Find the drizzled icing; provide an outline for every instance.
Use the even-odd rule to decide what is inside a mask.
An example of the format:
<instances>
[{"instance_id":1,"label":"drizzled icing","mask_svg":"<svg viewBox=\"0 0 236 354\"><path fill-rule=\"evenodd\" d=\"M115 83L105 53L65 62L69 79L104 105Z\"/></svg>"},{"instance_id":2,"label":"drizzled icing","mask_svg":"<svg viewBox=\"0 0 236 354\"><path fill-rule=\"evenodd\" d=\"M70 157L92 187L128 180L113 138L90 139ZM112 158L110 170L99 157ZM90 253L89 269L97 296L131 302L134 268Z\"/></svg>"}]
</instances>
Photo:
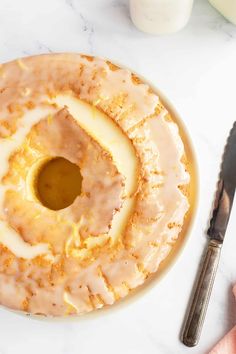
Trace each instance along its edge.
<instances>
[{"instance_id":1,"label":"drizzled icing","mask_svg":"<svg viewBox=\"0 0 236 354\"><path fill-rule=\"evenodd\" d=\"M150 273L155 272L162 260L167 257L182 228L189 205L187 196L183 194L181 186L187 187L190 181L186 166L182 161L185 154L184 147L177 127L155 93L145 84L129 72L101 59L71 54L61 54L27 58L3 65L0 86L1 119L0 124L0 147L6 147L1 158L1 173L0 195L1 199L0 244L2 244L0 264L0 302L6 306L30 312L56 316L87 312L114 302L144 282ZM81 166L83 175L82 195L70 207L55 212L47 209L27 194L28 178L27 172L37 160L60 155ZM101 181L100 187L94 193L95 171L97 169L97 181ZM17 292L15 302L9 297L13 291ZM79 143L81 147L81 153L76 147ZM83 212L89 206L87 213Z\"/></svg>"},{"instance_id":2,"label":"drizzled icing","mask_svg":"<svg viewBox=\"0 0 236 354\"><path fill-rule=\"evenodd\" d=\"M35 109L27 114L21 119L21 123L17 131L13 136L8 139L3 139L0 144L1 144L1 153L0 176L0 181L7 172L8 168L8 162L11 155L23 142L27 134L35 123L39 121L44 115L48 114L53 110L49 109ZM1 243L8 248L18 257L29 259L36 257L39 255L50 253L48 245L40 243L36 245L31 245L27 243L20 237L16 231L9 227L6 222L0 220L0 243ZM3 204L6 190L7 190L6 186L1 183L0 186L0 211L2 215L4 208Z\"/></svg>"}]
</instances>

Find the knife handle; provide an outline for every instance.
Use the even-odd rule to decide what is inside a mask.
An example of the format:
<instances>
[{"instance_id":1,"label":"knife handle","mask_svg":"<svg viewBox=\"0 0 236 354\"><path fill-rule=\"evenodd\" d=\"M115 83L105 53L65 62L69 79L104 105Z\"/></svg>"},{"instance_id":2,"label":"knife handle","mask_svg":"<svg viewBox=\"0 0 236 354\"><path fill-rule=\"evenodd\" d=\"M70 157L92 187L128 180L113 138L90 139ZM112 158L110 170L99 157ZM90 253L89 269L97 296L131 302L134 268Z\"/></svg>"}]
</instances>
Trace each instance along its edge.
<instances>
[{"instance_id":1,"label":"knife handle","mask_svg":"<svg viewBox=\"0 0 236 354\"><path fill-rule=\"evenodd\" d=\"M220 257L221 249L222 244L220 244L214 240L210 240L208 244L207 250L202 264L199 272L199 276L197 280L195 291L190 305L190 309L188 315L184 328L182 340L185 345L191 347L195 346L198 343L203 325L213 286Z\"/></svg>"}]
</instances>

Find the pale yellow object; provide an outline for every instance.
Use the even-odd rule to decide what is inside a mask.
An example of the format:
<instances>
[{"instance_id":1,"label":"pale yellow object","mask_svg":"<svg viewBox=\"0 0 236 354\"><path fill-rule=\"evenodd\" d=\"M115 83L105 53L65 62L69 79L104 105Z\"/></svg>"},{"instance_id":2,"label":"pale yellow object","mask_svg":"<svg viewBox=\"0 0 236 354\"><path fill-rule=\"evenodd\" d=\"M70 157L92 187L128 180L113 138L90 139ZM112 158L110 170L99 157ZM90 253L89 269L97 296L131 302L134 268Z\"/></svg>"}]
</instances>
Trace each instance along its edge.
<instances>
[{"instance_id":1,"label":"pale yellow object","mask_svg":"<svg viewBox=\"0 0 236 354\"><path fill-rule=\"evenodd\" d=\"M227 19L231 22L236 25L236 1L234 0L209 0L210 4L214 7Z\"/></svg>"}]
</instances>

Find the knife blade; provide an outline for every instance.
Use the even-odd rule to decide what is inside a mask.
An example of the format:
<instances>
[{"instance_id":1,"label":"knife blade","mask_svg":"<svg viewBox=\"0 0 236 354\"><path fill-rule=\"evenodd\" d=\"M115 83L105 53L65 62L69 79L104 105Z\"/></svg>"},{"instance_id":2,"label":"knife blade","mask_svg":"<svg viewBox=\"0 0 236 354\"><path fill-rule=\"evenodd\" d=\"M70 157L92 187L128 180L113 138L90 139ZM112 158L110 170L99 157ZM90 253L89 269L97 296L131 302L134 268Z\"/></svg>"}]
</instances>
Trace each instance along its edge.
<instances>
[{"instance_id":1,"label":"knife blade","mask_svg":"<svg viewBox=\"0 0 236 354\"><path fill-rule=\"evenodd\" d=\"M214 239L219 242L223 243L224 238L230 215L234 197L235 192L236 180L236 122L235 122L231 131L226 145L225 150L223 157L222 164L215 201L213 213L210 223L210 226L207 232L210 238L210 239Z\"/></svg>"},{"instance_id":2,"label":"knife blade","mask_svg":"<svg viewBox=\"0 0 236 354\"><path fill-rule=\"evenodd\" d=\"M215 278L220 257L221 249L229 220L235 194L236 180L236 123L235 121L230 133L224 151L219 179L214 205L210 226L207 232L209 239L204 259L200 269L190 307L182 336L182 342L186 345L191 347L196 345L198 343L201 333Z\"/></svg>"}]
</instances>

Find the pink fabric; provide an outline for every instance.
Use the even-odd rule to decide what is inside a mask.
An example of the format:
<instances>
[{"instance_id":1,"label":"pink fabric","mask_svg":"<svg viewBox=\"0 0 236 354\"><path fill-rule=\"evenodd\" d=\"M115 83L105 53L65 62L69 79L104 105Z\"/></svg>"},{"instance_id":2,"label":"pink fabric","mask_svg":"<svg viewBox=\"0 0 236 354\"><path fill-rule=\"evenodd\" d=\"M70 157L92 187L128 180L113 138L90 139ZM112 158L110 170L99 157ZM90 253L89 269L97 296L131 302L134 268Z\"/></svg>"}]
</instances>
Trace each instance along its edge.
<instances>
[{"instance_id":1,"label":"pink fabric","mask_svg":"<svg viewBox=\"0 0 236 354\"><path fill-rule=\"evenodd\" d=\"M236 354L236 326L219 342L209 354Z\"/></svg>"},{"instance_id":2,"label":"pink fabric","mask_svg":"<svg viewBox=\"0 0 236 354\"><path fill-rule=\"evenodd\" d=\"M236 325L229 333L225 335L221 341L211 350L209 354L236 354ZM236 286L235 284L233 291L233 292L236 298Z\"/></svg>"}]
</instances>

